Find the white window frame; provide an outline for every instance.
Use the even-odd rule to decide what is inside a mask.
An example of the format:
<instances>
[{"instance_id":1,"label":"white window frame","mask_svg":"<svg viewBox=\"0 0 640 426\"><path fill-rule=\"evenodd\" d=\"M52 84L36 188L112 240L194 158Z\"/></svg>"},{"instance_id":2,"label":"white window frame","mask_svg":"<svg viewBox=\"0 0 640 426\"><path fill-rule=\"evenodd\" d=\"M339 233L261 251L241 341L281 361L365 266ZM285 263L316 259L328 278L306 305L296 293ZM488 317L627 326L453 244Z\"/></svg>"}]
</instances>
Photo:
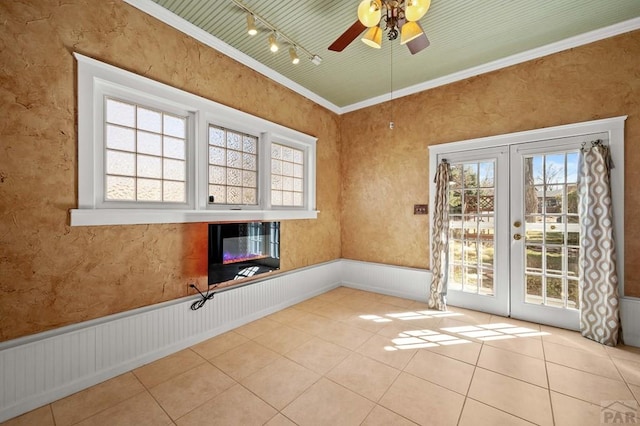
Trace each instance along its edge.
<instances>
[{"instance_id":1,"label":"white window frame","mask_svg":"<svg viewBox=\"0 0 640 426\"><path fill-rule=\"evenodd\" d=\"M316 219L316 138L311 136L150 79L98 61L74 52L78 65L78 209L71 209L71 226L236 221L266 221L296 219ZM186 194L187 200L185 204L104 201L104 96L109 96L188 117ZM240 132L258 136L258 206L212 205L208 203L208 129L209 123ZM271 141L294 147L305 151L305 201L303 207L286 208L270 205L270 147Z\"/></svg>"}]
</instances>

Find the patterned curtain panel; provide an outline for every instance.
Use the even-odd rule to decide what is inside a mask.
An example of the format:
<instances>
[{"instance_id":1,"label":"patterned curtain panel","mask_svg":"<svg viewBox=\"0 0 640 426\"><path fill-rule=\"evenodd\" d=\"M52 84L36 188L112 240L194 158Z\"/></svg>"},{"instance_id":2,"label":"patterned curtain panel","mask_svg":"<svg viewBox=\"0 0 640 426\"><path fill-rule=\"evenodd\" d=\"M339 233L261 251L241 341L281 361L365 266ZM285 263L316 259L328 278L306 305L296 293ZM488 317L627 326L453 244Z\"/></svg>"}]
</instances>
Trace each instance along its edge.
<instances>
[{"instance_id":1,"label":"patterned curtain panel","mask_svg":"<svg viewBox=\"0 0 640 426\"><path fill-rule=\"evenodd\" d=\"M580 200L580 228L581 242L580 246L581 332L583 336L606 345L615 346L618 342L620 331L618 286L613 228L612 204L609 171L609 149L599 141L583 145L581 152L578 188Z\"/></svg>"},{"instance_id":2,"label":"patterned curtain panel","mask_svg":"<svg viewBox=\"0 0 640 426\"><path fill-rule=\"evenodd\" d=\"M434 213L433 217L432 228L431 248L433 263L431 267L433 276L431 284L428 306L432 309L442 310L446 310L447 279L448 265L448 235L449 221L448 212L449 208L448 203L448 186L450 174L450 165L444 160L438 166L435 178L436 189Z\"/></svg>"}]
</instances>

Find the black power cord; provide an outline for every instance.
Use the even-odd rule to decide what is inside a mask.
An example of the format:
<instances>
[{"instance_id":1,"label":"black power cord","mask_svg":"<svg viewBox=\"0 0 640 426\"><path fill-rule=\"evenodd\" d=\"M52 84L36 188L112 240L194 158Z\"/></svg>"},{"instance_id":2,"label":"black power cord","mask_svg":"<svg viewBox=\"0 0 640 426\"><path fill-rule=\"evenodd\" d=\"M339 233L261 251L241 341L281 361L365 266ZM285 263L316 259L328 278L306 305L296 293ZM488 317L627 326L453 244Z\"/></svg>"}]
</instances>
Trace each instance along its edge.
<instances>
[{"instance_id":1,"label":"black power cord","mask_svg":"<svg viewBox=\"0 0 640 426\"><path fill-rule=\"evenodd\" d=\"M191 304L190 309L194 311L199 309L203 307L207 301L213 299L215 295L215 291L210 293L209 289L207 289L207 293L203 294L195 285L196 284L190 284L190 287L193 288L200 294L201 298L197 300ZM216 284L213 288L217 287L217 285Z\"/></svg>"}]
</instances>

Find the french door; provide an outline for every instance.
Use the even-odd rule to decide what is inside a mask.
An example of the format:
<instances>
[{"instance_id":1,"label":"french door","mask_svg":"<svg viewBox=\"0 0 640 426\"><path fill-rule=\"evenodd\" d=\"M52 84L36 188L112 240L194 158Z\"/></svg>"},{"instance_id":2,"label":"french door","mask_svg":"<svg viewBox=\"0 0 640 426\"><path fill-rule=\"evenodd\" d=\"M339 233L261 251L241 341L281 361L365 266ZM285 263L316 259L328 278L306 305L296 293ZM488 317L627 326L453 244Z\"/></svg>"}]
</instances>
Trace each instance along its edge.
<instances>
[{"instance_id":1,"label":"french door","mask_svg":"<svg viewBox=\"0 0 640 426\"><path fill-rule=\"evenodd\" d=\"M571 329L579 328L579 308L578 275L580 231L579 227L577 183L579 150L582 142L607 135L589 135L517 144L439 154L439 159L446 159L451 165L449 188L449 235L448 304Z\"/></svg>"}]
</instances>

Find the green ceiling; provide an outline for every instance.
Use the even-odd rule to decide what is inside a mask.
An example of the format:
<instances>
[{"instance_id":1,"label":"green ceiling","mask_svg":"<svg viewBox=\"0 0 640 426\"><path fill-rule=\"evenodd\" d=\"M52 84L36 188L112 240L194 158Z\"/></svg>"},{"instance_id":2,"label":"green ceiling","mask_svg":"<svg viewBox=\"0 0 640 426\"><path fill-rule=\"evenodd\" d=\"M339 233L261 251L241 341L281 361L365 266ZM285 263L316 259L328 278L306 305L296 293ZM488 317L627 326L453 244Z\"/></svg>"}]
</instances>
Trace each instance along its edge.
<instances>
[{"instance_id":1,"label":"green ceiling","mask_svg":"<svg viewBox=\"0 0 640 426\"><path fill-rule=\"evenodd\" d=\"M598 30L596 38L640 28L640 0L433 0L428 12L420 21L432 45L413 56L398 41L383 40L383 49L373 49L363 44L358 38L340 53L330 51L326 48L357 19L356 11L359 0L240 0L244 4L310 53L319 55L323 59L321 65L313 65L300 51L301 61L298 65L291 65L286 42L276 54L270 52L267 45L269 30L258 22L258 35L251 37L246 34L246 12L231 0L152 0L126 0L144 10L160 6L201 29L267 67L269 73L276 73L295 83L290 86L305 88L334 110L347 111L369 103L389 98L392 91L396 97L422 86L448 81L455 74L469 76L473 68L578 36L578 45L590 40L587 33ZM180 27L184 21L176 19Z\"/></svg>"}]
</instances>

